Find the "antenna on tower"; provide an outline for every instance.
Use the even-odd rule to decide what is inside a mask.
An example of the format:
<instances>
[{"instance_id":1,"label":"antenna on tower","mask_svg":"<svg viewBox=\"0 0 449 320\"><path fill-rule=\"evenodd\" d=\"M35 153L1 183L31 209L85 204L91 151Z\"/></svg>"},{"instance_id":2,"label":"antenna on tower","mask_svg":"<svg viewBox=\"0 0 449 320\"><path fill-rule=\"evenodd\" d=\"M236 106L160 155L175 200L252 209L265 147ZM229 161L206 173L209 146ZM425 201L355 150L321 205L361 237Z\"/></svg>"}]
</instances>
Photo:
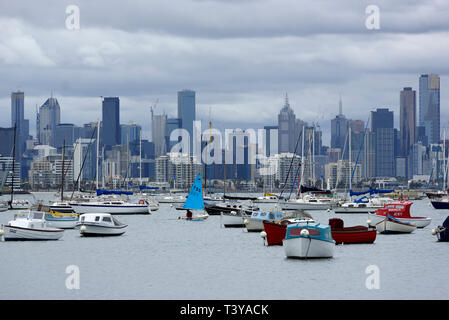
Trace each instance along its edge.
<instances>
[{"instance_id":1,"label":"antenna on tower","mask_svg":"<svg viewBox=\"0 0 449 320\"><path fill-rule=\"evenodd\" d=\"M154 101L153 105L150 106L151 116L152 120L153 118L153 114L159 100L159 98L157 98L155 102Z\"/></svg>"},{"instance_id":2,"label":"antenna on tower","mask_svg":"<svg viewBox=\"0 0 449 320\"><path fill-rule=\"evenodd\" d=\"M339 115L342 115L342 101L341 94L340 92L339 107Z\"/></svg>"}]
</instances>

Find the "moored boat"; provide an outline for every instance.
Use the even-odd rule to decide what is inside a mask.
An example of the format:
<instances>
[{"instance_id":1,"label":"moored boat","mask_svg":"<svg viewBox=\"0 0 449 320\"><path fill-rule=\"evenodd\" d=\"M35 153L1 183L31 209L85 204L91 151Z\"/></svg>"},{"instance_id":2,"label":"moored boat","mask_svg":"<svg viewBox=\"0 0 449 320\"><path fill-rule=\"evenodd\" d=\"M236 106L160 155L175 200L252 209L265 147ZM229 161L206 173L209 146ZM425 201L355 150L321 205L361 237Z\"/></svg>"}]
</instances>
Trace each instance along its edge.
<instances>
[{"instance_id":1,"label":"moored boat","mask_svg":"<svg viewBox=\"0 0 449 320\"><path fill-rule=\"evenodd\" d=\"M251 216L244 219L243 221L248 232L259 232L264 230L264 226L263 221L279 221L285 216L284 212L276 208L273 209L267 209L255 211L251 214Z\"/></svg>"},{"instance_id":2,"label":"moored boat","mask_svg":"<svg viewBox=\"0 0 449 320\"><path fill-rule=\"evenodd\" d=\"M245 226L244 220L250 216L245 211L241 210L237 211L225 212L220 213L221 219L221 225L222 225L226 228L244 228Z\"/></svg>"},{"instance_id":3,"label":"moored boat","mask_svg":"<svg viewBox=\"0 0 449 320\"><path fill-rule=\"evenodd\" d=\"M28 210L28 211L19 213L14 216L14 220L9 221L7 225L2 225L2 230L4 241L21 240L58 240L63 236L64 230L58 228L50 227L44 217L45 212Z\"/></svg>"},{"instance_id":4,"label":"moored boat","mask_svg":"<svg viewBox=\"0 0 449 320\"><path fill-rule=\"evenodd\" d=\"M432 230L432 234L437 236L439 242L449 242L449 216L448 216L443 223L443 225L436 228Z\"/></svg>"},{"instance_id":5,"label":"moored boat","mask_svg":"<svg viewBox=\"0 0 449 320\"><path fill-rule=\"evenodd\" d=\"M332 237L330 226L315 222L310 223L308 222L300 222L287 225L286 235L283 241L284 251L287 258L333 258L335 243Z\"/></svg>"},{"instance_id":6,"label":"moored boat","mask_svg":"<svg viewBox=\"0 0 449 320\"><path fill-rule=\"evenodd\" d=\"M79 221L76 225L76 228L80 230L81 236L118 236L123 234L126 230L127 225L120 222L114 218L111 214L105 213L89 213L81 215Z\"/></svg>"},{"instance_id":7,"label":"moored boat","mask_svg":"<svg viewBox=\"0 0 449 320\"><path fill-rule=\"evenodd\" d=\"M290 224L307 221L310 222L314 222L313 218L307 213L303 211L295 213L295 217L289 216L291 217L285 217L279 221L269 221L267 220L263 221L264 231L260 234L266 241L267 246L276 245L283 245L283 240L286 234L287 225Z\"/></svg>"},{"instance_id":8,"label":"moored boat","mask_svg":"<svg viewBox=\"0 0 449 320\"><path fill-rule=\"evenodd\" d=\"M56 228L67 229L74 229L79 219L79 216L71 206L66 203L53 203L50 207L46 208L45 213L44 219L48 222L48 225Z\"/></svg>"},{"instance_id":9,"label":"moored boat","mask_svg":"<svg viewBox=\"0 0 449 320\"><path fill-rule=\"evenodd\" d=\"M384 205L384 207L375 211L375 213L369 214L370 225L374 226L378 223L384 220L388 213L389 214L400 222L413 224L418 228L423 228L430 224L432 219L428 217L415 217L410 215L411 205L414 203L410 201L394 201Z\"/></svg>"},{"instance_id":10,"label":"moored boat","mask_svg":"<svg viewBox=\"0 0 449 320\"><path fill-rule=\"evenodd\" d=\"M417 228L416 225L409 223L401 222L397 219L393 217L389 214L387 214L383 221L381 221L376 224L376 228L379 233L386 234L412 233Z\"/></svg>"},{"instance_id":11,"label":"moored boat","mask_svg":"<svg viewBox=\"0 0 449 320\"><path fill-rule=\"evenodd\" d=\"M344 227L344 221L339 218L329 218L329 224L331 228L332 236L333 239L337 245L340 244L368 243L372 243L376 240L377 231L375 227L357 226L348 227Z\"/></svg>"},{"instance_id":12,"label":"moored boat","mask_svg":"<svg viewBox=\"0 0 449 320\"><path fill-rule=\"evenodd\" d=\"M130 203L123 200L116 199L118 200L101 200L86 202L68 202L78 214L93 213L100 212L114 214L150 214L150 208L149 204L144 201L140 203Z\"/></svg>"},{"instance_id":13,"label":"moored boat","mask_svg":"<svg viewBox=\"0 0 449 320\"><path fill-rule=\"evenodd\" d=\"M431 203L434 208L439 210L442 209L449 209L449 197L447 196L443 196L445 197L437 198L431 198Z\"/></svg>"}]
</instances>

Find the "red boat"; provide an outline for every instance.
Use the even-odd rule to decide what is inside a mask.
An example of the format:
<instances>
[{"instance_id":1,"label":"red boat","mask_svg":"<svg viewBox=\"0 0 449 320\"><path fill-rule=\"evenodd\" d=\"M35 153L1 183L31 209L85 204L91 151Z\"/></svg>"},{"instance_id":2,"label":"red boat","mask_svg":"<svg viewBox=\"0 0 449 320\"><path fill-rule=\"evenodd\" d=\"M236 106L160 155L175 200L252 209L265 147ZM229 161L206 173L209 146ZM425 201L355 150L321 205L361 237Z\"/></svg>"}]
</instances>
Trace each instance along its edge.
<instances>
[{"instance_id":1,"label":"red boat","mask_svg":"<svg viewBox=\"0 0 449 320\"><path fill-rule=\"evenodd\" d=\"M412 206L413 202L409 201L393 201L393 202L385 204L383 208L376 210L375 213L369 215L369 219L373 222L369 225L375 225L386 218L387 214L388 214L400 221L400 222L413 224L417 226L417 228L423 228L431 223L431 218L425 217L415 217L410 215L411 204Z\"/></svg>"},{"instance_id":2,"label":"red boat","mask_svg":"<svg viewBox=\"0 0 449 320\"><path fill-rule=\"evenodd\" d=\"M328 220L331 227L332 237L334 241L338 244L345 243L343 244L358 243L372 243L376 240L377 231L375 227L356 226L350 227L344 227L344 223L342 219L338 218L332 218Z\"/></svg>"}]
</instances>

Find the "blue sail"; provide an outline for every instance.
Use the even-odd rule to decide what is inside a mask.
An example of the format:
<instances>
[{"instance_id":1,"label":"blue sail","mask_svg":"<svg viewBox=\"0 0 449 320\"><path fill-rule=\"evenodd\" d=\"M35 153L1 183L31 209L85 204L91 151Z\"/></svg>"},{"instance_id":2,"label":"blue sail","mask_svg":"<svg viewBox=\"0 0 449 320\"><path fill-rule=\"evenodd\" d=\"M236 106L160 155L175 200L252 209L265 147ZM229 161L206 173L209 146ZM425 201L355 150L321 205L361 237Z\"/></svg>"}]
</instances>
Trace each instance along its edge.
<instances>
[{"instance_id":1,"label":"blue sail","mask_svg":"<svg viewBox=\"0 0 449 320\"><path fill-rule=\"evenodd\" d=\"M202 185L201 175L199 174L198 174L193 184L189 194L184 204L183 208L186 209L199 210L203 210L204 208L203 196Z\"/></svg>"}]
</instances>

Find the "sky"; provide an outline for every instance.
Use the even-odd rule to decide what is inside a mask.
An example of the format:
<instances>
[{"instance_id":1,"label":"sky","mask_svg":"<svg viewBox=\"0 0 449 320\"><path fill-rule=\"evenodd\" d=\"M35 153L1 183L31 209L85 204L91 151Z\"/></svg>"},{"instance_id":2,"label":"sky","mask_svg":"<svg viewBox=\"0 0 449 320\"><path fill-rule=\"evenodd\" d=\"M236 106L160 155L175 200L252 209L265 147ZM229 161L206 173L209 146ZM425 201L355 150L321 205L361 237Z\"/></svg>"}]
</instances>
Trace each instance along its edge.
<instances>
[{"instance_id":1,"label":"sky","mask_svg":"<svg viewBox=\"0 0 449 320\"><path fill-rule=\"evenodd\" d=\"M330 121L338 112L339 95L343 96L343 113L350 119L368 120L369 111L387 107L394 111L396 126L399 122L399 93L405 86L418 90L418 79L421 74L435 73L441 76L441 128L448 127L449 113L448 75L449 71L449 1L441 0L369 0L328 1L278 0L129 0L125 1L97 0L69 0L11 1L0 0L0 127L11 126L10 93L18 90L25 91L25 117L30 120L30 131L34 136L36 107L40 107L51 94L58 99L61 109L61 122L79 125L101 118L101 96L120 96L121 123L133 121L143 126L144 135L150 136L150 107L158 101L154 112L176 117L177 91L187 89L196 90L197 118L207 123L210 117L215 128L261 128L265 125L275 125L286 93L297 118L319 125L323 132L323 144L330 144ZM366 23L373 16L365 9L374 4L379 10L379 29L367 28ZM71 4L79 8L79 28L70 28L74 11L66 11Z\"/></svg>"}]
</instances>

